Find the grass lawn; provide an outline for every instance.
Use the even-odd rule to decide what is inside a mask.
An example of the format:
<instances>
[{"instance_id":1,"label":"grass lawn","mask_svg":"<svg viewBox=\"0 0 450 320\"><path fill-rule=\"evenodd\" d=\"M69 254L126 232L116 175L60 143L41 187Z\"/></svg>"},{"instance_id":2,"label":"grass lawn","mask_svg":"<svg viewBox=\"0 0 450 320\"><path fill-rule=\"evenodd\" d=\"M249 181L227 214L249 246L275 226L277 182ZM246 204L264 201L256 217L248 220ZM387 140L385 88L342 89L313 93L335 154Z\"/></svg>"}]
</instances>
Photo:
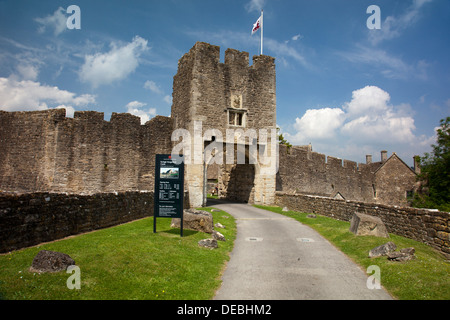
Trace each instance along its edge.
<instances>
[{"instance_id":1,"label":"grass lawn","mask_svg":"<svg viewBox=\"0 0 450 320\"><path fill-rule=\"evenodd\" d=\"M153 234L153 217L147 218L110 228L104 229L38 246L0 255L0 298L7 299L46 300L84 299L91 300L109 299L170 300L205 300L212 299L221 282L220 277L233 246L236 232L235 220L227 212L212 212L215 223L220 222L226 229L217 229L227 238L226 242L219 242L219 248L213 250L199 247L197 243L200 239L210 238L209 234L184 229L184 237L180 238L180 230L170 228L170 218L157 218L157 233ZM66 253L74 259L81 272L81 289L68 290L67 281L71 274L64 272L39 274L28 271L34 257L42 249ZM210 212L212 208L201 208Z\"/></svg>"},{"instance_id":2,"label":"grass lawn","mask_svg":"<svg viewBox=\"0 0 450 320\"><path fill-rule=\"evenodd\" d=\"M422 243L390 233L390 239L368 236L356 236L349 231L350 223L318 215L317 218L307 218L307 214L291 211L283 212L281 207L254 206L291 217L311 227L317 231L358 264L365 270L371 265L377 265L381 272L381 284L395 297L402 300L450 300L450 263L446 261L444 257L432 248ZM389 261L386 257L368 258L369 251L375 247L383 244L389 241L395 242L398 251L403 248L414 247L416 259L406 262L397 262Z\"/></svg>"}]
</instances>

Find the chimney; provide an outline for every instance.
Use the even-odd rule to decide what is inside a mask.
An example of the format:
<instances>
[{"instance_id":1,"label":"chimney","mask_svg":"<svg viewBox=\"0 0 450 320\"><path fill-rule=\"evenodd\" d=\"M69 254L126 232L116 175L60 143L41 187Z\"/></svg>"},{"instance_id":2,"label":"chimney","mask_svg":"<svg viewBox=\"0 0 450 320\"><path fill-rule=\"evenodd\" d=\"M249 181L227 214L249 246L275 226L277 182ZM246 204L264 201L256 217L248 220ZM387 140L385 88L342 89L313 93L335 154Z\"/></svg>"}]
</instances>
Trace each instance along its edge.
<instances>
[{"instance_id":1,"label":"chimney","mask_svg":"<svg viewBox=\"0 0 450 320\"><path fill-rule=\"evenodd\" d=\"M366 164L371 164L372 162L372 155L366 155Z\"/></svg>"},{"instance_id":2,"label":"chimney","mask_svg":"<svg viewBox=\"0 0 450 320\"><path fill-rule=\"evenodd\" d=\"M421 173L420 164L420 157L416 155L416 156L413 157L414 165L414 170L416 174L420 174Z\"/></svg>"},{"instance_id":3,"label":"chimney","mask_svg":"<svg viewBox=\"0 0 450 320\"><path fill-rule=\"evenodd\" d=\"M388 151L384 150L382 151L381 152L381 161L384 162L387 160L387 152Z\"/></svg>"}]
</instances>

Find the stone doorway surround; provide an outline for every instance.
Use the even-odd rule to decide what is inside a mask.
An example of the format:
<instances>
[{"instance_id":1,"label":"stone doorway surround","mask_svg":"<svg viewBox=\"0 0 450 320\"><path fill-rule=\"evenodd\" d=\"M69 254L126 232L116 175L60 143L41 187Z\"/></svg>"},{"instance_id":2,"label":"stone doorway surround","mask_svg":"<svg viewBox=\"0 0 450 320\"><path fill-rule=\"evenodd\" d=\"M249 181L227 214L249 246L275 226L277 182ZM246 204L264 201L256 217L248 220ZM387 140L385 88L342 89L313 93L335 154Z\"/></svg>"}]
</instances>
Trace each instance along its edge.
<instances>
[{"instance_id":1,"label":"stone doorway surround","mask_svg":"<svg viewBox=\"0 0 450 320\"><path fill-rule=\"evenodd\" d=\"M190 203L191 207L198 203L191 200L199 198L194 195L199 188L201 182L201 205L206 206L208 168L214 163L218 162L218 194L220 199L225 199L239 202L255 204L272 204L274 200L272 195L275 193L275 179L277 166L278 154L278 144L262 143L257 143L252 146L251 143L236 139L231 143L227 143L227 141L217 140L213 137L211 139L204 142L203 156L204 162L201 166L193 164L186 166L186 171L193 174L186 177L190 195ZM231 151L233 154L234 164L227 163L227 155L231 157ZM263 152L271 161L261 161L261 155ZM202 179L198 179L198 174L201 174Z\"/></svg>"}]
</instances>

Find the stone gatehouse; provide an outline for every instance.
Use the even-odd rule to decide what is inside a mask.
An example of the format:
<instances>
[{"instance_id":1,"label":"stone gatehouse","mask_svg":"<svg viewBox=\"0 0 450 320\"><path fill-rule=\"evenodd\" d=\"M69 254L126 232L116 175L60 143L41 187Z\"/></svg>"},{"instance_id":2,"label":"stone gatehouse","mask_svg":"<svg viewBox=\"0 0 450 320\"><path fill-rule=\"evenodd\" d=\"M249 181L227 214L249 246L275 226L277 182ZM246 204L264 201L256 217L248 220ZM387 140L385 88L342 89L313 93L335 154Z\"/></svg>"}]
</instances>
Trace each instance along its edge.
<instances>
[{"instance_id":1,"label":"stone gatehouse","mask_svg":"<svg viewBox=\"0 0 450 320\"><path fill-rule=\"evenodd\" d=\"M155 153L183 153L186 159L185 184L190 206L197 207L205 203L208 179L217 186L219 197L236 201L264 204L274 204L276 190L353 200L405 205L407 193L413 190L416 173L395 154L379 162L360 164L315 153L310 147L292 147L278 146L276 134L276 83L275 58L263 55L254 56L251 66L248 52L226 49L224 63L220 62L220 47L198 41L178 62L178 71L173 80L173 103L170 117L156 116L142 126L138 117L128 114L113 113L109 122L105 121L103 113L92 111L76 111L73 118L66 118L64 109L29 112L0 112L0 191L28 192L62 192L82 194L153 190Z\"/></svg>"}]
</instances>

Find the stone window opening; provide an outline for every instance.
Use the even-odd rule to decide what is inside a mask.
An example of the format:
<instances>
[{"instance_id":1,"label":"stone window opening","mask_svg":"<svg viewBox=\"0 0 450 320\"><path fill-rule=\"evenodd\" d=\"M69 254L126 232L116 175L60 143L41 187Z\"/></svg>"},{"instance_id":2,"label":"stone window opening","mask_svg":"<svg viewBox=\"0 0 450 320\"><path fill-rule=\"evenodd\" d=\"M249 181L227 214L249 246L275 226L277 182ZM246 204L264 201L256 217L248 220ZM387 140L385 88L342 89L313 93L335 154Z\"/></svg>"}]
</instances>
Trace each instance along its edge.
<instances>
[{"instance_id":1,"label":"stone window opening","mask_svg":"<svg viewBox=\"0 0 450 320\"><path fill-rule=\"evenodd\" d=\"M230 126L245 127L246 123L247 110L243 107L243 102L242 95L236 94L232 94L230 100L231 104L230 105L227 109L227 115L228 125Z\"/></svg>"},{"instance_id":2,"label":"stone window opening","mask_svg":"<svg viewBox=\"0 0 450 320\"><path fill-rule=\"evenodd\" d=\"M245 113L243 112L238 112L229 110L228 113L228 123L230 126L234 126L245 127Z\"/></svg>"},{"instance_id":3,"label":"stone window opening","mask_svg":"<svg viewBox=\"0 0 450 320\"><path fill-rule=\"evenodd\" d=\"M376 200L377 196L377 192L376 189L375 184L372 184L373 194L373 196Z\"/></svg>"},{"instance_id":4,"label":"stone window opening","mask_svg":"<svg viewBox=\"0 0 450 320\"><path fill-rule=\"evenodd\" d=\"M414 197L414 190L407 190L406 193L406 198L408 201L412 201Z\"/></svg>"}]
</instances>

